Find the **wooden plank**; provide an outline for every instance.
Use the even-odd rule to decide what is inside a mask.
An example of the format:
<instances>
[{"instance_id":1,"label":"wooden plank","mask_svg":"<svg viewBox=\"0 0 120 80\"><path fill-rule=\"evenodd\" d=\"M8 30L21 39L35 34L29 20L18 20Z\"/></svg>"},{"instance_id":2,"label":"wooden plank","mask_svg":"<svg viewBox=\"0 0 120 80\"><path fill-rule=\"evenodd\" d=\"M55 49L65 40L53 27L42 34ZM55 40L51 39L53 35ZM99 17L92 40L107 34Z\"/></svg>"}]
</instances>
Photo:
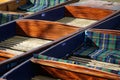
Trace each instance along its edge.
<instances>
[{"instance_id":1,"label":"wooden plank","mask_svg":"<svg viewBox=\"0 0 120 80\"><path fill-rule=\"evenodd\" d=\"M7 3L8 9L8 11L16 11L18 7L26 3L26 0L19 0L19 3L16 2L16 0L13 0Z\"/></svg>"},{"instance_id":2,"label":"wooden plank","mask_svg":"<svg viewBox=\"0 0 120 80\"><path fill-rule=\"evenodd\" d=\"M16 22L17 24L17 34L20 35L34 37L47 39L54 40L58 39L58 38L66 36L78 30L79 28L80 30L80 28L73 26L69 26L64 24L58 23L60 22L55 22L40 20L33 20L25 19L27 20L23 19L25 20L20 20Z\"/></svg>"},{"instance_id":3,"label":"wooden plank","mask_svg":"<svg viewBox=\"0 0 120 80\"><path fill-rule=\"evenodd\" d=\"M107 16L113 13L114 11L113 10L109 10L105 9L95 8L83 6L65 6L66 10L66 14L64 14L68 17L72 17L81 18L89 19L98 20L102 19Z\"/></svg>"},{"instance_id":4,"label":"wooden plank","mask_svg":"<svg viewBox=\"0 0 120 80\"><path fill-rule=\"evenodd\" d=\"M6 3L3 4L2 2L0 5L0 10L3 11L7 11L8 10L7 5Z\"/></svg>"},{"instance_id":5,"label":"wooden plank","mask_svg":"<svg viewBox=\"0 0 120 80\"><path fill-rule=\"evenodd\" d=\"M110 73L98 70L89 68L83 66L72 64L61 62L59 62L50 60L34 59L34 58L30 60L34 63L35 63L39 64L52 75L55 77L62 79L68 80L69 79L74 79L78 80L76 79L83 80L81 79L90 80L106 80L110 79L115 80L120 80L120 76L115 74Z\"/></svg>"},{"instance_id":6,"label":"wooden plank","mask_svg":"<svg viewBox=\"0 0 120 80\"><path fill-rule=\"evenodd\" d=\"M9 1L11 0L0 0L0 3L4 3Z\"/></svg>"},{"instance_id":7,"label":"wooden plank","mask_svg":"<svg viewBox=\"0 0 120 80\"><path fill-rule=\"evenodd\" d=\"M120 36L120 30L116 30L104 29L96 29L92 28L94 29L90 29L90 31L101 33L108 34L116 35Z\"/></svg>"},{"instance_id":8,"label":"wooden plank","mask_svg":"<svg viewBox=\"0 0 120 80\"><path fill-rule=\"evenodd\" d=\"M0 50L0 62L10 58L14 57L15 55L4 51Z\"/></svg>"}]
</instances>

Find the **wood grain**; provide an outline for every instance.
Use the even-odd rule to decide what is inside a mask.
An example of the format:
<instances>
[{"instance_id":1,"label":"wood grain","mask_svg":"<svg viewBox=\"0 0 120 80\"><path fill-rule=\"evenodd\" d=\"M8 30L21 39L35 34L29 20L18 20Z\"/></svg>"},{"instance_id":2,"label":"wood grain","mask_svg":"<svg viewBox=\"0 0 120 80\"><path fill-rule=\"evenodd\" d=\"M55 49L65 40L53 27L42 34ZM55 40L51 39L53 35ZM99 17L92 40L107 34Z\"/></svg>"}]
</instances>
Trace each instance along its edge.
<instances>
[{"instance_id":1,"label":"wood grain","mask_svg":"<svg viewBox=\"0 0 120 80\"><path fill-rule=\"evenodd\" d=\"M33 20L25 19L27 20L23 19L25 20L20 20L16 22L17 24L17 34L20 35L33 37L42 38L46 39L55 40L68 35L78 30L79 29L81 28L79 28L74 26L70 26L56 22L47 21L39 20Z\"/></svg>"},{"instance_id":2,"label":"wood grain","mask_svg":"<svg viewBox=\"0 0 120 80\"><path fill-rule=\"evenodd\" d=\"M43 69L47 70L49 73L50 74L57 78L59 78L65 80L73 79L78 80L109 80L107 79L114 80L120 80L120 76L112 73L104 72L99 70L93 69L78 65L72 64L61 62L54 61L50 60L34 59L31 59L32 62L39 64L43 67Z\"/></svg>"},{"instance_id":3,"label":"wood grain","mask_svg":"<svg viewBox=\"0 0 120 80\"><path fill-rule=\"evenodd\" d=\"M113 10L109 10L105 9L95 8L83 6L65 6L66 10L66 16L71 17L82 18L96 20L100 20L109 15L113 13L114 11Z\"/></svg>"},{"instance_id":4,"label":"wood grain","mask_svg":"<svg viewBox=\"0 0 120 80\"><path fill-rule=\"evenodd\" d=\"M92 28L94 29L90 29L90 31L91 31L99 33L108 34L116 35L120 36L120 30L116 30L104 29L96 29Z\"/></svg>"},{"instance_id":5,"label":"wood grain","mask_svg":"<svg viewBox=\"0 0 120 80\"><path fill-rule=\"evenodd\" d=\"M0 61L3 61L10 58L14 57L15 55L4 51L0 50Z\"/></svg>"}]
</instances>

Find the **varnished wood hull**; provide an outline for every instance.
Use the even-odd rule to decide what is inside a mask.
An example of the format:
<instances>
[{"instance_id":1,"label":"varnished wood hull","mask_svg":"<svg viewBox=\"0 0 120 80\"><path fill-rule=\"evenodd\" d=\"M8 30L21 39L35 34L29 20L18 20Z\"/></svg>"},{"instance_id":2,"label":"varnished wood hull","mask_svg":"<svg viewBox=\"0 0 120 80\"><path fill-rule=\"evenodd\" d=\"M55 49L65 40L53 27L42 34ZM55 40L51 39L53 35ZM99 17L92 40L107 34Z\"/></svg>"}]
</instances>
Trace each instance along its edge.
<instances>
[{"instance_id":1,"label":"varnished wood hull","mask_svg":"<svg viewBox=\"0 0 120 80\"><path fill-rule=\"evenodd\" d=\"M78 80L84 80L82 79L89 80L107 80L111 79L112 80L118 80L120 79L120 75L119 74L115 74L107 72L101 70L97 70L97 66L95 67L89 68L82 65L76 65L78 63L73 61L74 62L70 62L68 58L65 58L70 56L70 55L74 55L76 49L80 47L82 45L77 45L80 44L84 43L84 38L86 38L82 36L84 36L84 33L80 32L82 33L79 33L79 35L74 36L61 42L58 44L54 45L54 47L48 49L41 53L39 54L50 56L52 56L52 58L44 59L45 58L40 58L40 56L39 55L39 59L32 59L32 62L39 64L42 68L48 72L48 73L57 78L59 78L63 80L73 79ZM119 27L120 15L117 15L110 19L105 21L104 23L96 25L97 26L93 26L96 28L100 28L98 30L94 30L94 29L92 30L98 33L100 32L103 33L107 34L118 35L120 36L119 31L117 28L117 26ZM79 61L82 64L87 61L79 60L78 64L79 64ZM105 29L105 26L109 26L108 25L112 27L106 27ZM67 59L68 61L64 61L64 58L65 60ZM69 45L73 46L72 47L68 46ZM85 58L87 57L82 56ZM108 30L108 31L106 30L107 28ZM104 28L103 30L101 29ZM81 56L76 56L79 57ZM79 40L78 38L79 36ZM63 47L64 45L64 49ZM69 47L69 49L67 48ZM36 58L38 58L37 56ZM112 30L109 30L110 29ZM67 50L64 50L65 49ZM60 55L57 55L58 54ZM56 58L53 58L54 57ZM118 64L119 66L119 63Z\"/></svg>"},{"instance_id":2,"label":"varnished wood hull","mask_svg":"<svg viewBox=\"0 0 120 80\"><path fill-rule=\"evenodd\" d=\"M1 45L0 49L4 52L4 51L8 53L8 57L6 58L6 56L4 55L0 55L1 61L4 60L1 64L0 62L0 68L2 68L4 66L5 69L2 69L3 71L0 72L1 74L7 71L4 70L7 70L8 70L17 65L23 61L28 59L28 58L32 57L33 53L40 52L48 47L53 46L51 45L55 44L63 39L67 36L74 33L75 32L79 30L79 28L74 26L70 26L63 24L55 22L40 20L23 19L22 20L18 20L7 25L1 27L0 30L2 30L1 33L0 31L1 35L0 41L1 41L0 45ZM35 42L34 47L36 43L36 45L36 47L32 49L30 47ZM30 43L30 42L32 39L36 39L36 41ZM11 53L15 54L12 58L10 57L9 56L9 55L13 56L12 55ZM17 52L21 51L20 55L17 55ZM44 42L39 42L37 45L36 42L38 41L40 41L40 40ZM16 65L12 66L13 62ZM7 65L11 66L8 69ZM7 33L6 35L6 29L9 34ZM23 44L23 48L22 49L22 44ZM29 48L27 48L27 44L28 46ZM30 40L28 39L31 38ZM26 50L25 48L26 45ZM47 44L46 42L47 40ZM38 48L37 46L38 44ZM18 45L18 49L17 47ZM20 45L21 47L19 47ZM15 49L15 53L14 51ZM20 41L21 40L23 41ZM25 41L27 42L24 42ZM22 53L24 54L21 54Z\"/></svg>"},{"instance_id":3,"label":"varnished wood hull","mask_svg":"<svg viewBox=\"0 0 120 80\"><path fill-rule=\"evenodd\" d=\"M43 75L50 76L56 79L69 80L85 80L83 79L90 80L119 80L120 78L120 76L117 74L112 73L100 70L99 71L95 65L94 69L93 67L90 68L83 65L79 65L73 61L66 61L67 57L69 57L69 53L70 55L76 48L80 47L80 43L81 45L84 41L84 37L85 39L84 31L88 28L80 30L82 32L75 32L77 33L68 38L52 46L53 47L48 48L39 54L40 55L45 55L49 57L42 57L42 58L35 55L33 59L32 57L31 61L29 60L28 60L19 65L2 76L1 78L9 80L9 79L26 80L32 79L34 77L39 75ZM96 29L94 30L97 32L101 32L101 31L102 30L103 32L107 33L120 35L119 32L119 30L117 30L116 29L117 33L115 33L116 25L119 27L120 15L116 15L111 18L108 19L103 22L101 22L97 25L92 26L91 28L100 28L97 31ZM87 59L82 59L85 61L79 61L80 63L84 63L86 60ZM105 31L106 29L110 29L111 32ZM39 58L41 59L36 59ZM90 61L89 59L88 61ZM31 75L28 75L29 74Z\"/></svg>"},{"instance_id":4,"label":"varnished wood hull","mask_svg":"<svg viewBox=\"0 0 120 80\"><path fill-rule=\"evenodd\" d=\"M19 64L27 59L28 59L34 55L32 54L38 53L59 42L73 35L78 34L78 32L89 28L94 26L88 26L88 27L83 29L73 26L63 24L56 22L49 22L51 21L55 21L61 18L61 17L63 18L65 14L61 14L61 13L65 13L64 12L65 7L63 8L56 9L58 10L52 8L41 12L39 12L34 15L29 16L25 18L25 20L23 19L15 21L12 22L1 27L1 35L2 37L0 39L1 41L6 39L16 34L13 30L16 30L17 34L18 35L27 37L31 37L44 39L48 40L52 40L55 42L48 44L41 46L43 47L38 47L29 51L28 51L23 55L17 56L8 60L5 61L0 64L1 71L1 75L12 68ZM78 10L70 12L70 14L75 14L79 13L81 14L77 16L73 16L76 17L90 19L101 20L107 16L113 13L115 11L111 10L107 10L95 9L96 10L101 10L99 11L106 14L102 15L98 16L100 17L94 17L92 16L99 13L94 13L89 16L89 14L88 13L90 12L89 9L94 10L93 8L86 7L82 7L66 6L68 10L69 9L74 9L76 8L85 9L84 14L85 12L88 16L82 15L82 14L81 10L80 13ZM6 32L8 32L3 30L8 30L9 33L12 33L10 34L6 34ZM39 20L27 20L29 19L41 19ZM59 11L60 13L61 15L57 14L55 13ZM42 21L44 20L51 20L49 21ZM12 26L10 30L9 31L10 26ZM66 10L65 10L66 13L68 11ZM71 15L70 15L67 16L71 17ZM86 11L87 9L88 11L87 13ZM67 44L63 44L63 46L65 45ZM106 18L108 19L109 18L111 17ZM106 19L104 20L105 22L106 20ZM116 15L119 13L115 14ZM103 27L106 28L108 27ZM7 35L2 35L5 34ZM113 14L112 16L114 16ZM96 27L95 25L94 27ZM98 25L97 27L99 27ZM82 40L81 38L80 40ZM51 56L50 54L49 56ZM56 56L58 56L57 54ZM79 12L76 12L77 11ZM52 12L54 13L51 13ZM49 14L50 13L52 14ZM102 24L102 21L101 22ZM5 28L2 28L3 27ZM10 67L7 67L8 66Z\"/></svg>"},{"instance_id":5,"label":"varnished wood hull","mask_svg":"<svg viewBox=\"0 0 120 80\"><path fill-rule=\"evenodd\" d=\"M33 62L41 65L41 67L54 77L59 79L66 80L73 80L71 79L80 80L84 80L82 79L89 80L108 80L110 79L115 80L119 80L120 78L120 76L118 75L113 74L104 72L90 68L89 68L82 66L78 66L73 64L69 64L60 62L45 60L33 60Z\"/></svg>"}]
</instances>

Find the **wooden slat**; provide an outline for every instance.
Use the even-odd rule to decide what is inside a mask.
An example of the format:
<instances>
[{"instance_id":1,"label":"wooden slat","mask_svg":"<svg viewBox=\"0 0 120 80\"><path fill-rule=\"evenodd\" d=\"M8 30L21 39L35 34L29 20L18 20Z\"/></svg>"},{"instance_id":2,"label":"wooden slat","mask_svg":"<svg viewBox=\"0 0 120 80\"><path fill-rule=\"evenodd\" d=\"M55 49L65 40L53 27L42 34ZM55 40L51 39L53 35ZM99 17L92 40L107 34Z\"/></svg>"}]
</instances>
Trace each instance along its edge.
<instances>
[{"instance_id":1,"label":"wooden slat","mask_svg":"<svg viewBox=\"0 0 120 80\"><path fill-rule=\"evenodd\" d=\"M0 0L0 3L4 3L9 1L11 0Z\"/></svg>"},{"instance_id":2,"label":"wooden slat","mask_svg":"<svg viewBox=\"0 0 120 80\"><path fill-rule=\"evenodd\" d=\"M66 16L71 17L82 18L89 19L98 20L102 19L107 16L113 13L115 11L103 9L97 8L88 7L84 6L65 6L66 10Z\"/></svg>"},{"instance_id":3,"label":"wooden slat","mask_svg":"<svg viewBox=\"0 0 120 80\"><path fill-rule=\"evenodd\" d=\"M35 59L31 59L32 62L35 63L39 64L46 70L55 77L59 77L58 78L67 80L70 79L74 79L78 80L76 79L80 80L78 79L83 80L81 79L88 80L106 80L111 79L116 80L120 80L120 76L118 75L106 72L105 72L98 70L93 69L78 65L70 64L62 62L60 62L49 60Z\"/></svg>"},{"instance_id":4,"label":"wooden slat","mask_svg":"<svg viewBox=\"0 0 120 80\"><path fill-rule=\"evenodd\" d=\"M42 38L46 39L55 40L61 37L66 36L78 30L79 29L81 28L79 28L74 26L70 26L63 24L61 24L57 22L46 21L40 20L31 20L28 19L24 20L20 20L16 22L17 24L17 34L20 35L33 37Z\"/></svg>"},{"instance_id":5,"label":"wooden slat","mask_svg":"<svg viewBox=\"0 0 120 80\"><path fill-rule=\"evenodd\" d=\"M0 50L0 61L3 61L10 58L14 57L15 55L4 51Z\"/></svg>"},{"instance_id":6,"label":"wooden slat","mask_svg":"<svg viewBox=\"0 0 120 80\"><path fill-rule=\"evenodd\" d=\"M8 10L7 5L6 3L2 4L4 3L0 4L0 10L3 11L7 11Z\"/></svg>"},{"instance_id":7,"label":"wooden slat","mask_svg":"<svg viewBox=\"0 0 120 80\"><path fill-rule=\"evenodd\" d=\"M26 0L18 0L21 2L17 3L16 0L12 0L11 2L7 3L8 9L8 11L16 11L19 6L25 4L26 2Z\"/></svg>"},{"instance_id":8,"label":"wooden slat","mask_svg":"<svg viewBox=\"0 0 120 80\"><path fill-rule=\"evenodd\" d=\"M104 29L96 29L92 28L94 29L90 29L90 31L101 33L105 34L109 34L116 35L120 36L120 30L116 30Z\"/></svg>"}]
</instances>

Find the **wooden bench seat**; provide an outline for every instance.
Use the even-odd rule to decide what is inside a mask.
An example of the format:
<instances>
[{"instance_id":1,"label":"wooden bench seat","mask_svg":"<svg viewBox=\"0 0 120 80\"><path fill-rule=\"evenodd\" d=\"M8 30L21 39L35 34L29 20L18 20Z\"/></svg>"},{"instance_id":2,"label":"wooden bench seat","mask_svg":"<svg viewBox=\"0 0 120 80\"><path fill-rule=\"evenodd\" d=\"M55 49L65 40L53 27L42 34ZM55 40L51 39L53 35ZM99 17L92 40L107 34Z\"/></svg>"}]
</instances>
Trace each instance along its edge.
<instances>
[{"instance_id":1,"label":"wooden bench seat","mask_svg":"<svg viewBox=\"0 0 120 80\"><path fill-rule=\"evenodd\" d=\"M87 72L85 71L86 72L82 72L82 73L89 74L89 73L88 73L90 69L93 70L93 71L90 72L91 73L93 72L94 73L94 70L102 71L100 74L102 73L107 74L109 74L109 77L106 78L110 78L110 74L111 76L110 72L111 73L118 74L119 76L120 72L119 69L120 71L120 65L108 63L98 61L89 59L79 58L77 57L76 59L78 60L67 58L69 59L64 60L66 59L63 59L52 57L39 54L40 55L34 55L34 58L31 59L32 62L39 64L42 66L44 65L45 67L49 69L47 66L52 67L56 68L54 69L59 68L60 70L64 69L65 70L69 70L70 67L71 69L73 64L74 68L77 67L74 65L78 65L80 69L81 70L84 68L86 68ZM52 68L50 71L52 70L54 71ZM98 75L98 74L94 74L96 75ZM65 66L66 64L66 68ZM68 67L69 65L69 69ZM80 70L80 74L81 72ZM65 67L62 67L63 66Z\"/></svg>"}]
</instances>

